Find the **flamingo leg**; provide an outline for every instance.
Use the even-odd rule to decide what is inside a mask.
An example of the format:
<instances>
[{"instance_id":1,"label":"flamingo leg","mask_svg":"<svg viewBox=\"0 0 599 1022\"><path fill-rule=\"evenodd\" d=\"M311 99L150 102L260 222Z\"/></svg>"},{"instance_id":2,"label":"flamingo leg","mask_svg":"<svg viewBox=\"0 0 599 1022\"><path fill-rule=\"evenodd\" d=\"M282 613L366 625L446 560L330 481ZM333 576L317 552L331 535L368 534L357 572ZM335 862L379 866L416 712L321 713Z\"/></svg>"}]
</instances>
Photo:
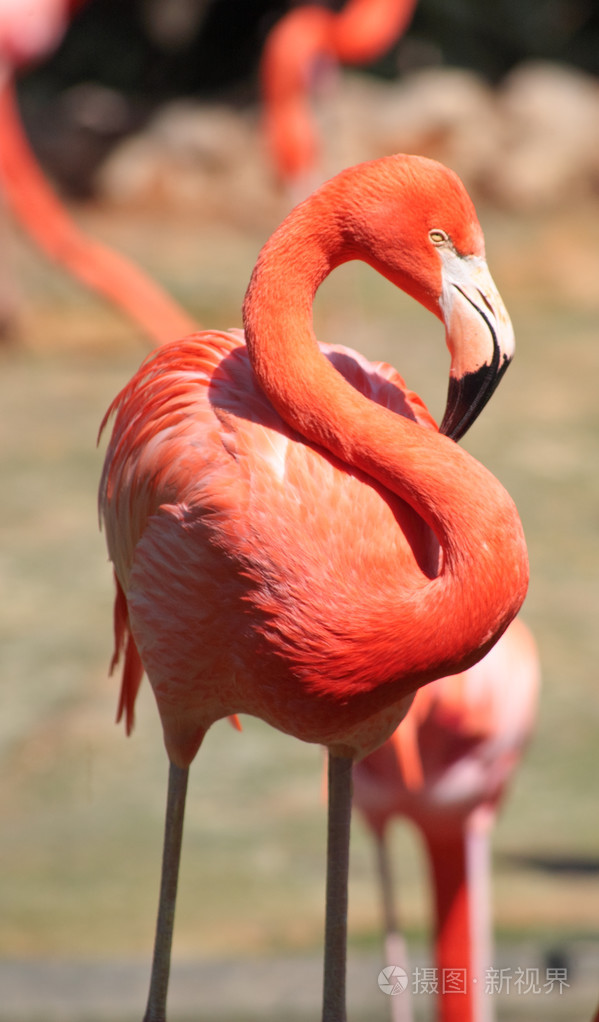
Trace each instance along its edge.
<instances>
[{"instance_id":1,"label":"flamingo leg","mask_svg":"<svg viewBox=\"0 0 599 1022\"><path fill-rule=\"evenodd\" d=\"M335 756L329 753L328 762L328 818L324 972L322 1022L346 1022L346 985L347 929L349 855L352 795L352 761L350 757Z\"/></svg>"},{"instance_id":2,"label":"flamingo leg","mask_svg":"<svg viewBox=\"0 0 599 1022\"><path fill-rule=\"evenodd\" d=\"M381 893L385 936L384 948L385 956L385 965L395 965L401 967L409 977L409 964L406 941L401 930L396 905L390 855L387 838L387 833L384 831L376 835L377 862ZM413 1018L410 987L402 992L389 998L390 1015L392 1022L412 1022Z\"/></svg>"},{"instance_id":3,"label":"flamingo leg","mask_svg":"<svg viewBox=\"0 0 599 1022\"><path fill-rule=\"evenodd\" d=\"M169 774L160 896L148 1002L143 1022L166 1022L166 1006L169 978L173 931L187 787L189 768L182 768L170 763Z\"/></svg>"},{"instance_id":4,"label":"flamingo leg","mask_svg":"<svg viewBox=\"0 0 599 1022\"><path fill-rule=\"evenodd\" d=\"M394 887L390 857L386 832L382 832L376 836L375 846L380 887L385 935L398 931L399 926L394 894Z\"/></svg>"},{"instance_id":5,"label":"flamingo leg","mask_svg":"<svg viewBox=\"0 0 599 1022\"><path fill-rule=\"evenodd\" d=\"M471 912L470 921L472 933L472 956L471 967L473 976L477 978L477 984L474 993L476 1022L494 1022L495 1015L493 998L485 993L485 975L493 963L493 923L491 881L491 854L489 829L485 811L482 809L472 814L467 825L465 838L466 846L466 861L468 880L471 893Z\"/></svg>"}]
</instances>

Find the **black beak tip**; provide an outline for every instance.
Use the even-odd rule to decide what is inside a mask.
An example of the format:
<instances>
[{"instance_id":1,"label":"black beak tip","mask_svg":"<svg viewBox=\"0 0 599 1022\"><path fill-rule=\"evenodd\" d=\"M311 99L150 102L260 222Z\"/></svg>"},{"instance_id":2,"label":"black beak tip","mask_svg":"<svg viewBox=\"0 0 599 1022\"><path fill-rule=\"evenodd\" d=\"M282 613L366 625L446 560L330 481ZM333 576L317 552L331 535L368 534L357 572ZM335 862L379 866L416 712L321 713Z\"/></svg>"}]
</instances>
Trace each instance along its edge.
<instances>
[{"instance_id":1,"label":"black beak tip","mask_svg":"<svg viewBox=\"0 0 599 1022\"><path fill-rule=\"evenodd\" d=\"M445 412L440 427L440 432L457 442L463 437L473 420L474 416L473 401L475 401L480 393L480 389L476 387L472 377L479 374L468 374L462 378L450 377Z\"/></svg>"},{"instance_id":2,"label":"black beak tip","mask_svg":"<svg viewBox=\"0 0 599 1022\"><path fill-rule=\"evenodd\" d=\"M457 442L463 437L485 406L495 390L509 364L506 358L500 368L484 364L478 369L459 378L450 376L445 414L440 427L440 432Z\"/></svg>"}]
</instances>

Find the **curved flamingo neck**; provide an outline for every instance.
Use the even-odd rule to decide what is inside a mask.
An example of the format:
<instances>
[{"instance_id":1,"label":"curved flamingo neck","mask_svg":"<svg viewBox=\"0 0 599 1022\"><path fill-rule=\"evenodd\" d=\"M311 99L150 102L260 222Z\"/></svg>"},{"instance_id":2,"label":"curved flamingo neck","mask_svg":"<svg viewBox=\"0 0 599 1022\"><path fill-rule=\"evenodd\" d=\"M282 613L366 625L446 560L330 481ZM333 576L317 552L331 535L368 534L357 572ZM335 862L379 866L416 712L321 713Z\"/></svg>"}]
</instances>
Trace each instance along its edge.
<instances>
[{"instance_id":1,"label":"curved flamingo neck","mask_svg":"<svg viewBox=\"0 0 599 1022\"><path fill-rule=\"evenodd\" d=\"M299 180L313 170L319 146L309 103L311 85L325 67L331 69L338 61L350 64L369 63L388 49L394 40L405 32L414 12L417 0L348 0L341 11L334 12L312 3L297 6L278 21L267 38L261 62L261 75L265 104L265 127L274 159L283 178Z\"/></svg>"},{"instance_id":2,"label":"curved flamingo neck","mask_svg":"<svg viewBox=\"0 0 599 1022\"><path fill-rule=\"evenodd\" d=\"M343 9L335 15L331 32L336 53L339 59L345 63L366 63L374 60L383 53L407 30L416 5L416 0L348 0Z\"/></svg>"},{"instance_id":3,"label":"curved flamingo neck","mask_svg":"<svg viewBox=\"0 0 599 1022\"><path fill-rule=\"evenodd\" d=\"M312 303L316 289L334 267L352 258L362 258L396 281L402 280L401 261L394 252L393 272L365 245L358 204L335 179L296 209L262 249L243 306L248 350L258 382L284 420L310 442L320 445L353 468L360 469L411 505L434 531L444 554L439 577L412 579L415 641L401 652L401 676L417 673L423 681L469 666L494 643L519 608L526 590L528 575L526 550L519 519L512 501L498 481L454 442L371 401L351 386L320 352L312 325ZM415 292L406 274L406 290Z\"/></svg>"},{"instance_id":4,"label":"curved flamingo neck","mask_svg":"<svg viewBox=\"0 0 599 1022\"><path fill-rule=\"evenodd\" d=\"M29 145L20 120L14 84L9 75L2 76L2 66L0 62L0 186L15 216L49 258L65 267L84 284L119 308L144 330L153 343L160 344L196 331L198 325L162 288L125 257L86 236L72 219L46 180Z\"/></svg>"}]
</instances>

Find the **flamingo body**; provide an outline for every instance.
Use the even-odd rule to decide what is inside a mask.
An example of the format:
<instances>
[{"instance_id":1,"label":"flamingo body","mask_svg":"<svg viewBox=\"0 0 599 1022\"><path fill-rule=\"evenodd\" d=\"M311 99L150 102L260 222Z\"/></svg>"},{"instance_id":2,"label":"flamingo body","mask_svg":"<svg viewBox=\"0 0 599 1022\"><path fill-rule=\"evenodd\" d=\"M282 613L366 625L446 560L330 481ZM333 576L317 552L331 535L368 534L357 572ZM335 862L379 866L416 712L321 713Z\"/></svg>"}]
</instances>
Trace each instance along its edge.
<instances>
[{"instance_id":1,"label":"flamingo body","mask_svg":"<svg viewBox=\"0 0 599 1022\"><path fill-rule=\"evenodd\" d=\"M115 561L117 574L127 588L131 627L157 695L165 728L170 757L182 764L192 758L209 720L237 712L256 714L283 731L301 730L304 740L332 745L361 717L351 696L373 689L374 679L395 678L386 647L393 644L384 613L384 582L390 570L409 588L425 573L437 571L438 542L408 505L293 434L256 384L241 335L202 333L163 349L145 366L119 399L119 421L135 422L135 436L159 436L162 471L144 488L148 451L142 447L121 469L118 448L108 484L118 495L118 509L134 497L136 511ZM350 349L320 346L325 355L363 395L431 429L435 425L423 405L390 366L372 365ZM164 648L174 628L178 637L176 656L164 659ZM388 714L391 729L406 708L401 700ZM198 729L194 708L201 697L206 720ZM204 695L208 678L219 678L208 701ZM131 722L131 692L125 698ZM164 499L169 492L176 496L176 505Z\"/></svg>"}]
</instances>

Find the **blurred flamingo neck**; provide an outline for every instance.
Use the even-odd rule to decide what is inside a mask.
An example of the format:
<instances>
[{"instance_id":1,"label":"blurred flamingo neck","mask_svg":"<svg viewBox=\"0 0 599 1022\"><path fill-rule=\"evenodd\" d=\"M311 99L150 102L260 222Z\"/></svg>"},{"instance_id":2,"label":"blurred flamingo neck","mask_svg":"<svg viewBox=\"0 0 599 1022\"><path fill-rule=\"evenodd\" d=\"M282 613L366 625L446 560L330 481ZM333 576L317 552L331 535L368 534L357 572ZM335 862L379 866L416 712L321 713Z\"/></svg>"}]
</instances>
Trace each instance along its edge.
<instances>
[{"instance_id":1,"label":"blurred flamingo neck","mask_svg":"<svg viewBox=\"0 0 599 1022\"><path fill-rule=\"evenodd\" d=\"M338 12L333 22L331 33L335 50L340 60L346 63L366 63L373 60L391 46L393 42L405 32L414 12L416 0L348 0L343 9Z\"/></svg>"},{"instance_id":2,"label":"blurred flamingo neck","mask_svg":"<svg viewBox=\"0 0 599 1022\"><path fill-rule=\"evenodd\" d=\"M124 257L84 235L69 215L49 185L31 150L20 119L14 81L8 76L3 77L3 66L0 60L0 183L3 193L17 218L48 257L63 266L84 284L118 307L146 332L156 344L196 331L197 325L160 286Z\"/></svg>"}]
</instances>

